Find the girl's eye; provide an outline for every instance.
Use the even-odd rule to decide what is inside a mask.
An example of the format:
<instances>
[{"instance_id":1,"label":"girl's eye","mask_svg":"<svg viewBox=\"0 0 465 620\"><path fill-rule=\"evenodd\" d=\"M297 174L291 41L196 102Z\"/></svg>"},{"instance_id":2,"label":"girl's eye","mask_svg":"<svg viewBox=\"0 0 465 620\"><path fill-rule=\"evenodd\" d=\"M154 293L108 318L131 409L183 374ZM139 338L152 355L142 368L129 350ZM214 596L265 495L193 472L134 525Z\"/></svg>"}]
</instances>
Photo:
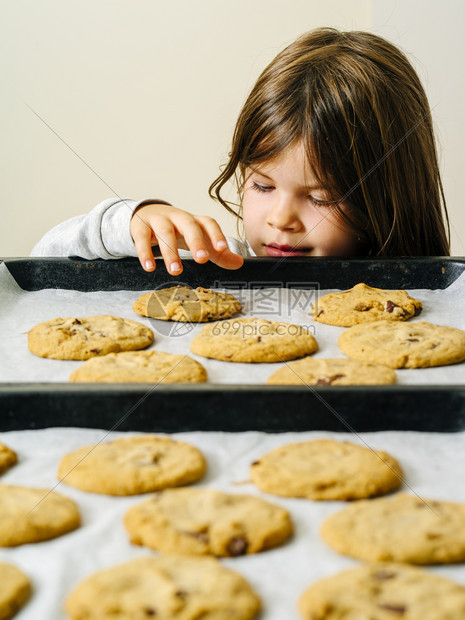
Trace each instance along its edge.
<instances>
[{"instance_id":1,"label":"girl's eye","mask_svg":"<svg viewBox=\"0 0 465 620\"><path fill-rule=\"evenodd\" d=\"M317 206L322 207L331 207L336 205L337 204L333 201L327 201L319 199L318 199L310 195L307 197L310 202Z\"/></svg>"},{"instance_id":2,"label":"girl's eye","mask_svg":"<svg viewBox=\"0 0 465 620\"><path fill-rule=\"evenodd\" d=\"M252 187L255 191L260 192L268 192L274 189L274 187L272 186L270 186L259 184L255 181L252 181Z\"/></svg>"}]
</instances>

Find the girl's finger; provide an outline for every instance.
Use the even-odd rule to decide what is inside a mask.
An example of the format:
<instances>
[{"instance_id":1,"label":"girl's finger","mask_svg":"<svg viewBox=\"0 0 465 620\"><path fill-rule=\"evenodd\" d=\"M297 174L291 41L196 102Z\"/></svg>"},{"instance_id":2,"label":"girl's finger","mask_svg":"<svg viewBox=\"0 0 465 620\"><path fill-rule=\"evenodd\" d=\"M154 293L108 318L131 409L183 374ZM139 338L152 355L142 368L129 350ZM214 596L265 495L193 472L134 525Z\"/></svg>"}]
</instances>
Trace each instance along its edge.
<instances>
[{"instance_id":1,"label":"girl's finger","mask_svg":"<svg viewBox=\"0 0 465 620\"><path fill-rule=\"evenodd\" d=\"M204 233L212 247L213 250L217 252L223 252L228 248L228 244L226 238L217 221L211 217L205 216L197 216L197 220Z\"/></svg>"},{"instance_id":2,"label":"girl's finger","mask_svg":"<svg viewBox=\"0 0 465 620\"><path fill-rule=\"evenodd\" d=\"M152 220L150 221L155 238L156 243L158 243L159 249L164 261L167 271L173 275L179 275L182 271L182 264L178 253L176 233L173 224L166 218L157 218L155 225Z\"/></svg>"},{"instance_id":3,"label":"girl's finger","mask_svg":"<svg viewBox=\"0 0 465 620\"><path fill-rule=\"evenodd\" d=\"M237 269L241 267L244 261L242 257L230 251L227 242L226 238L219 225L213 218L200 216L202 217L198 217L199 223L203 230L205 235L208 239L210 246L210 260L219 266L226 269Z\"/></svg>"},{"instance_id":4,"label":"girl's finger","mask_svg":"<svg viewBox=\"0 0 465 620\"><path fill-rule=\"evenodd\" d=\"M131 232L139 260L144 270L149 271L153 271L155 268L155 262L152 249L152 228L143 220L139 218L131 225Z\"/></svg>"},{"instance_id":5,"label":"girl's finger","mask_svg":"<svg viewBox=\"0 0 465 620\"><path fill-rule=\"evenodd\" d=\"M198 221L198 218L183 219L177 222L178 234L183 237L186 247L191 253L195 261L199 263L204 263L208 261L210 257L210 252L211 244L208 235L204 230Z\"/></svg>"}]
</instances>

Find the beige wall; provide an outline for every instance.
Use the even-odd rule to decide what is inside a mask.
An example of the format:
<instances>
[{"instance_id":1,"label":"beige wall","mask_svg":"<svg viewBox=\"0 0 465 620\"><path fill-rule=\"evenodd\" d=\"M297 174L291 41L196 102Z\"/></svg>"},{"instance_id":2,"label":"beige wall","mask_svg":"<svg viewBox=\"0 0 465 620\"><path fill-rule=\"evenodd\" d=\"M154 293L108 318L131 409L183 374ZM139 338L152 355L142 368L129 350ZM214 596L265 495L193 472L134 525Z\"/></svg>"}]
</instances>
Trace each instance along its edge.
<instances>
[{"instance_id":1,"label":"beige wall","mask_svg":"<svg viewBox=\"0 0 465 620\"><path fill-rule=\"evenodd\" d=\"M2 224L0 231L0 256L26 256L40 236L57 222L88 210L105 197L162 197L187 210L214 215L229 234L235 234L235 222L208 198L207 190L226 158L235 120L246 95L263 67L281 48L303 32L317 26L329 25L345 29L376 29L388 37L394 33L402 46L428 65L432 57L422 57L428 37L421 28L433 30L434 24L415 26L415 38L410 23L399 27L400 16L392 9L393 27L377 0L328 0L187 0L164 2L157 0L0 0L0 101ZM464 255L465 224L455 197L451 209L455 232L454 252ZM445 161L448 193L453 193L463 155L454 151ZM448 62L433 62L429 76L430 87L441 90L443 82L438 77ZM459 112L444 93L445 114L451 114L450 127L459 124ZM448 127L447 149L456 136ZM434 50L442 53L442 46L435 45ZM48 125L38 119L31 107Z\"/></svg>"},{"instance_id":2,"label":"beige wall","mask_svg":"<svg viewBox=\"0 0 465 620\"><path fill-rule=\"evenodd\" d=\"M424 84L429 100L439 148L442 175L450 219L452 255L465 256L465 211L462 207L463 198L462 187L465 165L465 120L464 116L465 86L465 40L463 36L463 29L465 22L465 3L461 0L401 0L373 0L372 30L401 47L408 55Z\"/></svg>"}]
</instances>

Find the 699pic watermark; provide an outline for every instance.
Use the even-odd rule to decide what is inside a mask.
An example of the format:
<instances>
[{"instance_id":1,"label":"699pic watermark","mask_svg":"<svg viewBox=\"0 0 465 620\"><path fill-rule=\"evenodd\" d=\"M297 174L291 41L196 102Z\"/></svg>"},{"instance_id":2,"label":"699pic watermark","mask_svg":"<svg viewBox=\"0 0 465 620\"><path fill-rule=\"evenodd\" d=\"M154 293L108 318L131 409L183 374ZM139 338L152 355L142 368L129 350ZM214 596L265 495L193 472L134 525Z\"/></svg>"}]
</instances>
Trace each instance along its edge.
<instances>
[{"instance_id":1,"label":"699pic watermark","mask_svg":"<svg viewBox=\"0 0 465 620\"><path fill-rule=\"evenodd\" d=\"M252 318L245 322L237 320L225 320L215 323L211 331L212 336L238 336L244 339L254 337L260 338L272 335L297 337L310 334L315 335L315 325L302 325L282 323L275 323L273 324Z\"/></svg>"}]
</instances>

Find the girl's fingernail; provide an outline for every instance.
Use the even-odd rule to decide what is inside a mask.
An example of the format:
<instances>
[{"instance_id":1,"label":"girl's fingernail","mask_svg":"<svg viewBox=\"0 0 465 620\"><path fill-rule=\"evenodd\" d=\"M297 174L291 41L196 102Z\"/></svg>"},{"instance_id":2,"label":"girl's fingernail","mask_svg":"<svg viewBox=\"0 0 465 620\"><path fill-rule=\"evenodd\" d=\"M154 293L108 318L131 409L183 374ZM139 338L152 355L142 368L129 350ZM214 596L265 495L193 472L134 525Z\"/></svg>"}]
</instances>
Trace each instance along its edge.
<instances>
[{"instance_id":1,"label":"girl's fingernail","mask_svg":"<svg viewBox=\"0 0 465 620\"><path fill-rule=\"evenodd\" d=\"M216 248L219 250L222 250L226 248L227 247L227 243L223 240L219 240L216 244Z\"/></svg>"},{"instance_id":2,"label":"girl's fingernail","mask_svg":"<svg viewBox=\"0 0 465 620\"><path fill-rule=\"evenodd\" d=\"M201 259L208 257L208 252L204 250L200 250L196 252L196 258Z\"/></svg>"},{"instance_id":3,"label":"girl's fingernail","mask_svg":"<svg viewBox=\"0 0 465 620\"><path fill-rule=\"evenodd\" d=\"M181 264L178 262L172 262L170 266L170 271L172 272L176 272L181 270Z\"/></svg>"},{"instance_id":4,"label":"girl's fingernail","mask_svg":"<svg viewBox=\"0 0 465 620\"><path fill-rule=\"evenodd\" d=\"M153 269L154 266L153 261L149 260L146 260L145 263L145 267L148 271L149 270Z\"/></svg>"}]
</instances>

